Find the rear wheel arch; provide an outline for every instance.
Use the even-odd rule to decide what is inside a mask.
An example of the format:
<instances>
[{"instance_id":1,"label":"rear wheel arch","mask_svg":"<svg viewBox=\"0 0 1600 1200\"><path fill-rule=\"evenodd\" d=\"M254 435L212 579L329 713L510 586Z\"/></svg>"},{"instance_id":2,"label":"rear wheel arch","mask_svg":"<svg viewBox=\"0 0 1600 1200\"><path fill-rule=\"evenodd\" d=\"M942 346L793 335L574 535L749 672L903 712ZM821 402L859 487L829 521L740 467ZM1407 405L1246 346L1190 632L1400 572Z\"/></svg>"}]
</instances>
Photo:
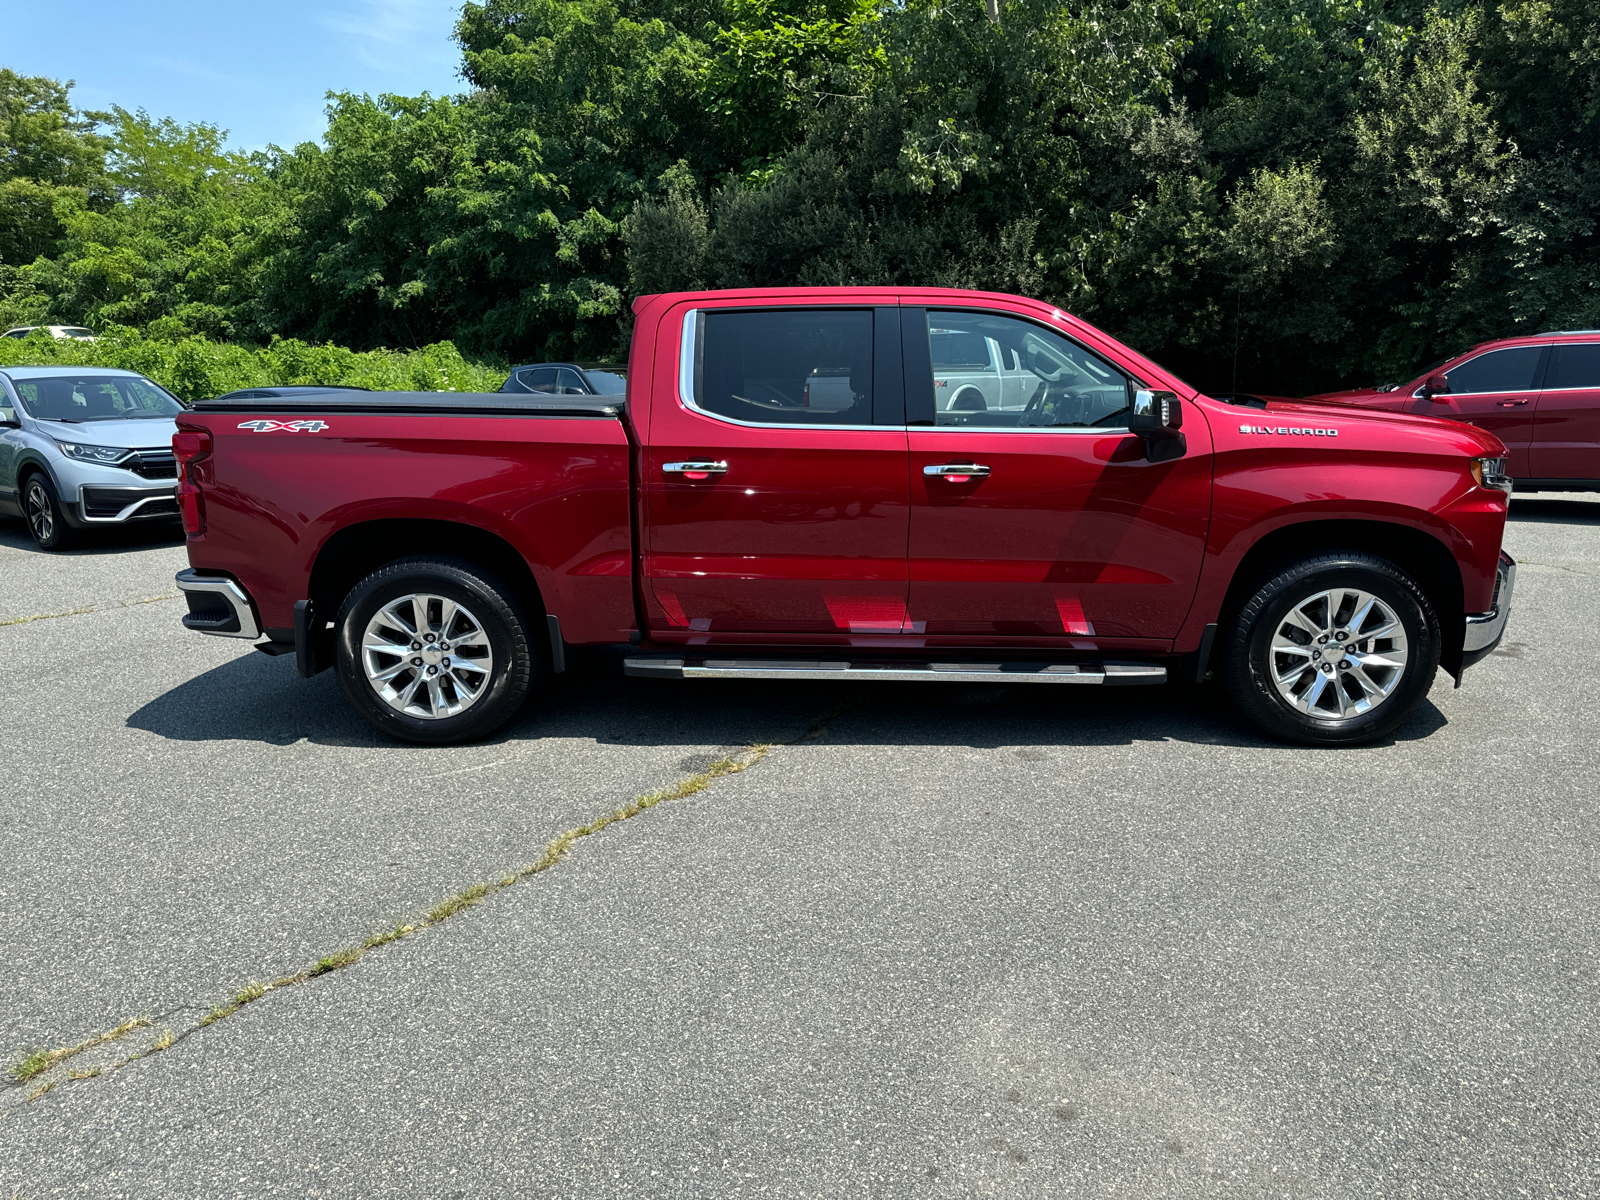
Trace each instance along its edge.
<instances>
[{"instance_id":1,"label":"rear wheel arch","mask_svg":"<svg viewBox=\"0 0 1600 1200\"><path fill-rule=\"evenodd\" d=\"M350 590L374 571L391 562L420 555L441 556L478 565L503 581L531 618L539 619L547 610L534 573L524 556L501 536L477 526L445 520L399 518L373 520L349 525L334 533L319 549L311 571L307 597L317 615L318 639L327 641L316 658L321 666L332 663L333 630L320 628L333 619ZM544 645L546 638L535 637L535 644Z\"/></svg>"},{"instance_id":2,"label":"rear wheel arch","mask_svg":"<svg viewBox=\"0 0 1600 1200\"><path fill-rule=\"evenodd\" d=\"M1329 520L1292 524L1266 534L1249 549L1234 572L1218 618L1219 628L1226 629L1255 590L1287 563L1317 552L1348 550L1369 553L1388 560L1416 580L1440 620L1442 637L1440 665L1459 679L1464 631L1465 594L1459 563L1444 541L1422 529L1386 521Z\"/></svg>"}]
</instances>

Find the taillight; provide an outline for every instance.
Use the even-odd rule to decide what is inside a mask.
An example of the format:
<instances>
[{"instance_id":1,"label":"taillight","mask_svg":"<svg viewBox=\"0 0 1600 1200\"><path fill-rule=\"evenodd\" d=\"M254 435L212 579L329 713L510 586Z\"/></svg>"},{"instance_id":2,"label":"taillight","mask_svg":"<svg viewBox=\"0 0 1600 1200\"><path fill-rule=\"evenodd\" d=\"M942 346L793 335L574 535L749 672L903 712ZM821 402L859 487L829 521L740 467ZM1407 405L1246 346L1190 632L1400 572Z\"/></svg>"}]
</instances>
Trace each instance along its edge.
<instances>
[{"instance_id":1,"label":"taillight","mask_svg":"<svg viewBox=\"0 0 1600 1200\"><path fill-rule=\"evenodd\" d=\"M204 513L202 492L191 468L209 455L212 449L211 435L203 430L180 429L173 437L173 448L179 480L176 495L186 533L194 536L204 532Z\"/></svg>"}]
</instances>

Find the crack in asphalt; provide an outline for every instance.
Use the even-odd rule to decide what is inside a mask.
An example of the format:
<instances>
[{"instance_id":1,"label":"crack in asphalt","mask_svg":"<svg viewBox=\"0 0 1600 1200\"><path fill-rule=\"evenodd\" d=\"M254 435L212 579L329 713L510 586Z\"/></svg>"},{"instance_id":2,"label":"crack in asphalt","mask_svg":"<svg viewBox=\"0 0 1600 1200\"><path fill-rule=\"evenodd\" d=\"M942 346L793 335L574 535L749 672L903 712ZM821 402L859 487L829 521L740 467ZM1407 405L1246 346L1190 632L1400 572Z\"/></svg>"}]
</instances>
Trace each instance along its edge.
<instances>
[{"instance_id":1,"label":"crack in asphalt","mask_svg":"<svg viewBox=\"0 0 1600 1200\"><path fill-rule=\"evenodd\" d=\"M547 842L540 856L529 864L458 891L431 907L425 916L370 935L359 945L342 948L299 970L266 983L254 981L237 990L229 1000L212 1005L196 1023L176 1033L165 1027L154 1043L119 1060L77 1074L58 1071L65 1062L85 1050L120 1039L137 1028L150 1027L163 1017L201 1006L193 1004L178 1005L155 1017L134 1017L108 1033L92 1037L77 1045L54 1050L25 1052L12 1067L3 1090L20 1089L37 1080L39 1084L19 1103L0 1109L0 1118L27 1107L64 1083L84 1083L170 1048L269 994L351 966L384 947L434 928L495 894L554 867L564 860L577 842L619 822L633 818L665 802L687 798L706 790L716 779L741 773L765 759L773 748L798 746L823 738L833 721L861 703L857 695L817 717L801 734L789 741L752 745L668 786L643 794L581 826L568 829Z\"/></svg>"},{"instance_id":2,"label":"crack in asphalt","mask_svg":"<svg viewBox=\"0 0 1600 1200\"><path fill-rule=\"evenodd\" d=\"M174 591L153 596L130 600L109 602L56 612L35 614L18 617L0 619L0 627L19 625L40 621L109 611L181 598L182 592Z\"/></svg>"}]
</instances>

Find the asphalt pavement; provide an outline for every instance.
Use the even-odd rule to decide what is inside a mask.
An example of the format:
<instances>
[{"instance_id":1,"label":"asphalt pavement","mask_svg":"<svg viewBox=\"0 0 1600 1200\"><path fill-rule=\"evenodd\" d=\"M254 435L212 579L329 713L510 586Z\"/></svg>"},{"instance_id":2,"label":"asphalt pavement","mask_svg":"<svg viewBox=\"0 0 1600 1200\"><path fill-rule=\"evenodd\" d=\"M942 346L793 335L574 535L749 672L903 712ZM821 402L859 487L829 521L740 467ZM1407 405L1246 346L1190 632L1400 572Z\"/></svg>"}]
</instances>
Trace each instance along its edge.
<instances>
[{"instance_id":1,"label":"asphalt pavement","mask_svg":"<svg viewBox=\"0 0 1600 1200\"><path fill-rule=\"evenodd\" d=\"M1508 641L1455 691L1448 677L1387 743L1332 753L1265 742L1210 687L1137 690L627 681L613 655L590 654L490 743L438 750L386 743L347 708L330 674L302 681L289 662L182 630L170 582L182 545L127 537L58 557L34 553L17 525L0 526L0 641L12 664L0 751L0 1057L66 1049L146 1019L0 1090L0 1196L851 1197L1580 1197L1600 1194L1596 735L1586 687L1600 652L1600 497L1517 497L1506 545L1522 564ZM559 861L529 875L552 838L686 779L694 791L572 840ZM428 910L476 883L499 888L436 922ZM338 952L409 924L413 931L339 967ZM241 988L286 980L238 1008Z\"/></svg>"}]
</instances>

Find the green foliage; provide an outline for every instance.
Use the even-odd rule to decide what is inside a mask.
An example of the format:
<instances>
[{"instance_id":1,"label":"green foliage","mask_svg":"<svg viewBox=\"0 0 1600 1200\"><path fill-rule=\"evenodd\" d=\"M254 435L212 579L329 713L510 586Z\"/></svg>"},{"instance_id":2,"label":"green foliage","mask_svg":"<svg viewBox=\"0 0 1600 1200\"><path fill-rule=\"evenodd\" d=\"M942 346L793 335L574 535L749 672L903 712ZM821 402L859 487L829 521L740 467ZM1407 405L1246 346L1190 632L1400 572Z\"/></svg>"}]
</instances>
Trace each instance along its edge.
<instances>
[{"instance_id":1,"label":"green foliage","mask_svg":"<svg viewBox=\"0 0 1600 1200\"><path fill-rule=\"evenodd\" d=\"M444 341L493 360L608 357L625 349L632 296L672 288L782 284L945 284L1031 293L1083 315L1206 387L1302 392L1390 376L1482 337L1600 323L1600 8L1590 0L761 0L475 0L464 5L456 33L470 94L448 97L332 96L324 141L246 158L225 152L222 132L128 113L77 113L59 83L0 71L0 321L136 327L164 364L187 344L186 387L248 371L282 345L433 348Z\"/></svg>"},{"instance_id":2,"label":"green foliage","mask_svg":"<svg viewBox=\"0 0 1600 1200\"><path fill-rule=\"evenodd\" d=\"M139 371L189 402L242 388L275 385L346 385L378 390L451 391L496 391L505 380L506 371L466 361L450 342L440 342L412 352L379 351L357 352L332 345L277 339L262 347L214 342L197 336L174 341L148 338L130 327L111 327L95 341L55 340L42 331L23 339L0 339L0 366L34 365L95 366Z\"/></svg>"}]
</instances>

